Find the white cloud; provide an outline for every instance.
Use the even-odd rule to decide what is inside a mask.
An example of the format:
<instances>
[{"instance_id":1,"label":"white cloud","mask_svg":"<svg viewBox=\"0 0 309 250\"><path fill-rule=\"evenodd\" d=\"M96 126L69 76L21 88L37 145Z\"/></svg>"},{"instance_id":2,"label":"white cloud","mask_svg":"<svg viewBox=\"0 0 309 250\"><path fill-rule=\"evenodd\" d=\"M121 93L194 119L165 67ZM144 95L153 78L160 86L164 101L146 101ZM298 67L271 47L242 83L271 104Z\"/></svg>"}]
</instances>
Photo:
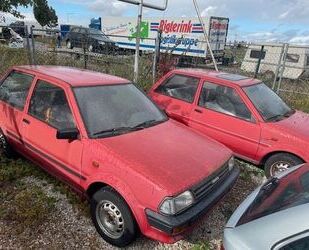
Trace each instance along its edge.
<instances>
[{"instance_id":1,"label":"white cloud","mask_svg":"<svg viewBox=\"0 0 309 250\"><path fill-rule=\"evenodd\" d=\"M217 6L210 6L206 8L201 12L202 17L203 16L204 17L208 16L213 15L218 8Z\"/></svg>"},{"instance_id":2,"label":"white cloud","mask_svg":"<svg viewBox=\"0 0 309 250\"><path fill-rule=\"evenodd\" d=\"M297 36L289 40L290 43L303 44L301 45L309 44L309 36Z\"/></svg>"}]
</instances>

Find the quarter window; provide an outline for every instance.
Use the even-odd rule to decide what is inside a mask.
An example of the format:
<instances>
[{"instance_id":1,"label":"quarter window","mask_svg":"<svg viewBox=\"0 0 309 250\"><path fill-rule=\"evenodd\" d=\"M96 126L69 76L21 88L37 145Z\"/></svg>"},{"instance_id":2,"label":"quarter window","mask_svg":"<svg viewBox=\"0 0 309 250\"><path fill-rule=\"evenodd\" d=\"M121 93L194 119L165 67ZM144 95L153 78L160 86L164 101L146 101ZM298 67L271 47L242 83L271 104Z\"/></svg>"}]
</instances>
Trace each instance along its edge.
<instances>
[{"instance_id":1,"label":"quarter window","mask_svg":"<svg viewBox=\"0 0 309 250\"><path fill-rule=\"evenodd\" d=\"M13 71L3 82L0 87L0 100L1 100L9 104L14 107L19 108L17 109L23 110L33 79L33 76Z\"/></svg>"},{"instance_id":2,"label":"quarter window","mask_svg":"<svg viewBox=\"0 0 309 250\"><path fill-rule=\"evenodd\" d=\"M59 87L43 81L38 81L32 97L30 103L29 114L50 125L58 129L62 129L75 128L74 120L66 98L65 93L63 89Z\"/></svg>"},{"instance_id":3,"label":"quarter window","mask_svg":"<svg viewBox=\"0 0 309 250\"><path fill-rule=\"evenodd\" d=\"M206 82L203 86L199 101L199 106L212 110L222 113L237 117L249 121L254 121L251 113L238 94L235 89L225 86L215 84Z\"/></svg>"},{"instance_id":4,"label":"quarter window","mask_svg":"<svg viewBox=\"0 0 309 250\"><path fill-rule=\"evenodd\" d=\"M174 75L174 76L170 78L156 89L156 92L172 97L178 99L191 103L193 102L197 89L199 81L199 79L197 78L180 75Z\"/></svg>"}]
</instances>

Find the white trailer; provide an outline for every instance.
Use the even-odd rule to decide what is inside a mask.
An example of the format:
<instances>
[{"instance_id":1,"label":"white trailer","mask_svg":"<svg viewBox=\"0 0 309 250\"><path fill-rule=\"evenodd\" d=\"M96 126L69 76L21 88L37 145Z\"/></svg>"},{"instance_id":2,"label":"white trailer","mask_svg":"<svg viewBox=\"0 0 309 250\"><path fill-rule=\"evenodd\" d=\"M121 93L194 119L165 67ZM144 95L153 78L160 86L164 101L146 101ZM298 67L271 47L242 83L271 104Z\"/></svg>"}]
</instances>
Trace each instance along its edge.
<instances>
[{"instance_id":1,"label":"white trailer","mask_svg":"<svg viewBox=\"0 0 309 250\"><path fill-rule=\"evenodd\" d=\"M155 40L158 35L158 31L161 30L162 34L161 51L172 51L173 54L190 56L193 57L201 57L205 58L207 56L207 46L204 38L202 26L197 18L144 18L141 25L141 41L140 50L155 50ZM118 44L118 46L127 49L135 49L136 43L136 18L125 17L121 18L117 17L106 17L102 19L102 31ZM204 18L204 20L213 52L216 56L223 55L228 31L229 19L221 17L210 17L208 18Z\"/></svg>"},{"instance_id":2,"label":"white trailer","mask_svg":"<svg viewBox=\"0 0 309 250\"><path fill-rule=\"evenodd\" d=\"M280 57L282 57L281 64L284 68L283 75L284 78L293 79L297 79L303 75L309 75L309 46L290 45L284 50L283 44L256 44L254 45L249 45L243 61L241 67L242 70L249 72L255 72L260 55L261 57L261 65L260 63L259 73L268 73L275 74L280 63ZM261 54L261 46L264 45L263 51Z\"/></svg>"}]
</instances>

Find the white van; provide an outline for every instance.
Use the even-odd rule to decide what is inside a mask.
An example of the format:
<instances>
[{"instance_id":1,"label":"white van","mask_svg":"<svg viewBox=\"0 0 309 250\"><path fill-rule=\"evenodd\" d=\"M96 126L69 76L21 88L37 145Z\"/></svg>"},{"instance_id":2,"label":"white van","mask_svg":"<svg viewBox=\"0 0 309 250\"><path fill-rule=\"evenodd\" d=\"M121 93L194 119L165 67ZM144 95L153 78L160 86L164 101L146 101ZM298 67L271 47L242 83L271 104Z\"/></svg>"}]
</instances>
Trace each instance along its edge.
<instances>
[{"instance_id":1,"label":"white van","mask_svg":"<svg viewBox=\"0 0 309 250\"><path fill-rule=\"evenodd\" d=\"M254 45L249 45L244 59L241 66L241 69L248 72L255 72L260 55L262 59L260 66L259 73L270 73L274 75L277 69L280 64L284 67L283 78L293 79L297 79L303 76L309 76L309 46L286 45L280 44L264 44L264 50L261 55L261 47L263 44L256 44ZM284 58L286 59L284 65Z\"/></svg>"}]
</instances>

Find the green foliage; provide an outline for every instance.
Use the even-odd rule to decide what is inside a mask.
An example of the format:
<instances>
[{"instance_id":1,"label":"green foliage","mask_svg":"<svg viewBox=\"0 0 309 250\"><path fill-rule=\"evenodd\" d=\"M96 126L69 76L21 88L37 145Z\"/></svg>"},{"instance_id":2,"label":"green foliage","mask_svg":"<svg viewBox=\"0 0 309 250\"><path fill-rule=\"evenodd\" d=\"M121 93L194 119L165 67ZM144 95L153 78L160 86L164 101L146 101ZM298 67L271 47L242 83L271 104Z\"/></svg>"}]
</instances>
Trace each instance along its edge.
<instances>
[{"instance_id":1,"label":"green foliage","mask_svg":"<svg viewBox=\"0 0 309 250\"><path fill-rule=\"evenodd\" d=\"M204 242L202 242L195 245L192 249L193 250L209 250L214 249L211 244L212 243L210 243L206 241Z\"/></svg>"},{"instance_id":2,"label":"green foliage","mask_svg":"<svg viewBox=\"0 0 309 250\"><path fill-rule=\"evenodd\" d=\"M47 0L34 0L33 9L33 11L35 18L41 26L43 26L54 27L58 25L58 18L55 11L52 7L48 6L48 4Z\"/></svg>"},{"instance_id":3,"label":"green foliage","mask_svg":"<svg viewBox=\"0 0 309 250\"><path fill-rule=\"evenodd\" d=\"M30 5L32 5L32 0L1 0L0 3L0 11L3 12L9 13L16 17L20 17L18 18L25 17L16 9L19 7L27 7Z\"/></svg>"}]
</instances>

